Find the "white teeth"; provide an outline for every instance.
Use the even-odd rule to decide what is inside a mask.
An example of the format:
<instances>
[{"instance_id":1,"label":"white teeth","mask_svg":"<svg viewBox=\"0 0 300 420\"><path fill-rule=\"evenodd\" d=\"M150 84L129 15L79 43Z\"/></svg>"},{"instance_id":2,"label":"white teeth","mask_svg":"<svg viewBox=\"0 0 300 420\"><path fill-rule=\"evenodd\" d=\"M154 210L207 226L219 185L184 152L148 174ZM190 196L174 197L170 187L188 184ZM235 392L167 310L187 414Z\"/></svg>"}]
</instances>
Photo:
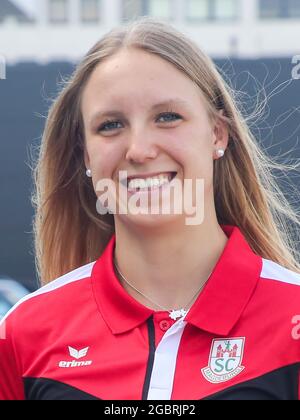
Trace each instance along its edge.
<instances>
[{"instance_id":1,"label":"white teeth","mask_svg":"<svg viewBox=\"0 0 300 420\"><path fill-rule=\"evenodd\" d=\"M165 184L170 182L172 178L172 174L171 173L169 174L161 174L153 178L139 179L138 178L130 180L128 184L128 188L129 190L142 189L146 189L155 187L159 187Z\"/></svg>"}]
</instances>

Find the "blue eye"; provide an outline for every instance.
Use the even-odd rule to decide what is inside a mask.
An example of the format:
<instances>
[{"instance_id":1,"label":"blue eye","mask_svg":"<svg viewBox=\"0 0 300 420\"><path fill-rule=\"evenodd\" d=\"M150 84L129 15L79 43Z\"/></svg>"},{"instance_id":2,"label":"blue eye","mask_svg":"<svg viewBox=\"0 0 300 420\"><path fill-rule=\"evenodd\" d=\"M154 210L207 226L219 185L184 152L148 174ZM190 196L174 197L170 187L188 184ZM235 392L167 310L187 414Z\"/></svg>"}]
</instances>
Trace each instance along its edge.
<instances>
[{"instance_id":1,"label":"blue eye","mask_svg":"<svg viewBox=\"0 0 300 420\"><path fill-rule=\"evenodd\" d=\"M97 131L99 132L102 131L110 131L114 129L118 129L118 127L112 125L120 123L119 121L107 120L106 122L101 125ZM166 113L160 114L159 119L162 118L166 118L167 116L171 116L174 118L175 116L175 119L168 119L164 122L170 122L174 121L178 119L181 119L180 115L172 112L168 112ZM110 127L111 129L106 130L107 127Z\"/></svg>"},{"instance_id":2,"label":"blue eye","mask_svg":"<svg viewBox=\"0 0 300 420\"><path fill-rule=\"evenodd\" d=\"M172 116L176 118L176 119L180 119L181 118L178 114L174 113L172 113L168 112L170 113L165 113L160 115L160 118L165 118L167 116ZM175 121L173 120L168 120L170 121L166 121L168 122Z\"/></svg>"},{"instance_id":3,"label":"blue eye","mask_svg":"<svg viewBox=\"0 0 300 420\"><path fill-rule=\"evenodd\" d=\"M100 131L111 131L109 130L105 130L106 127L111 125L114 124L118 123L118 121L108 121L110 120L106 121L103 125L101 125L97 131L99 132Z\"/></svg>"}]
</instances>

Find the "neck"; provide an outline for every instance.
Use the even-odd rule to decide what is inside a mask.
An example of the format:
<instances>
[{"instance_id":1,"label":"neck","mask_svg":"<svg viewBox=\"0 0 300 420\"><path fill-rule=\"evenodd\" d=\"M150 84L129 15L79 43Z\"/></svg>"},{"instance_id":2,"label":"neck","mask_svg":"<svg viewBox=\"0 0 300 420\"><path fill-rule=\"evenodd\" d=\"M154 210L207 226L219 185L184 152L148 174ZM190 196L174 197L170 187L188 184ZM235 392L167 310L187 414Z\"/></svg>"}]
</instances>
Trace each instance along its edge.
<instances>
[{"instance_id":1,"label":"neck","mask_svg":"<svg viewBox=\"0 0 300 420\"><path fill-rule=\"evenodd\" d=\"M115 258L121 273L131 285L162 307L169 309L177 309L186 307L198 290L205 284L221 255L228 239L216 219L204 221L200 226L186 226L176 230L173 224L168 232L161 229L155 231L151 229L141 232L131 226L127 229L123 224L116 223L116 237ZM155 310L163 310L140 294L131 287L118 275L119 280L126 291L140 303Z\"/></svg>"}]
</instances>

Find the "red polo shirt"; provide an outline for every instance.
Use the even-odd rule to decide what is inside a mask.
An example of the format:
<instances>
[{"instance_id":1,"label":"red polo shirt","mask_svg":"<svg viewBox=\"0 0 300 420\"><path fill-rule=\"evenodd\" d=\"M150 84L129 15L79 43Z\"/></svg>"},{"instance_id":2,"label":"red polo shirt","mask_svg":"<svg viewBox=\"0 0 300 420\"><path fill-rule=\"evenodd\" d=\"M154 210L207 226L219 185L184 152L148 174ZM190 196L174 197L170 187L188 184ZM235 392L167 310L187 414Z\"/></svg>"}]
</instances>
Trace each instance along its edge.
<instances>
[{"instance_id":1,"label":"red polo shirt","mask_svg":"<svg viewBox=\"0 0 300 420\"><path fill-rule=\"evenodd\" d=\"M70 272L25 298L14 307L2 322L0 332L0 399L52 400L67 399L141 400L254 399L275 399L290 400L299 398L300 342L300 275L253 253L237 226L221 226L229 238L205 288L185 317L175 322L163 311L156 312L140 304L124 290L115 274L113 266L114 235L98 260Z\"/></svg>"}]
</instances>

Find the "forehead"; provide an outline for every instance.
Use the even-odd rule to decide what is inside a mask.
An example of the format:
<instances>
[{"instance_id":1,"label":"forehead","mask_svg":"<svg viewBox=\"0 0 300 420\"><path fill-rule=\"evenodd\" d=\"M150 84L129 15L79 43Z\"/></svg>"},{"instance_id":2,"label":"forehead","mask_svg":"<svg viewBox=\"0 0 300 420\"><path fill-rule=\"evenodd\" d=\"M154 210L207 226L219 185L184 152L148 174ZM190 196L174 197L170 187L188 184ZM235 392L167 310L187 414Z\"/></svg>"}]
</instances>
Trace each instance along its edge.
<instances>
[{"instance_id":1,"label":"forehead","mask_svg":"<svg viewBox=\"0 0 300 420\"><path fill-rule=\"evenodd\" d=\"M139 50L133 49L122 51L98 64L87 83L83 92L82 101L82 107L83 111L100 104L100 103L108 107L115 106L129 106L134 103L142 109L163 101L171 97L181 98L190 103L192 107L197 104L201 106L202 100L200 89L191 79L174 65L158 56Z\"/></svg>"}]
</instances>

